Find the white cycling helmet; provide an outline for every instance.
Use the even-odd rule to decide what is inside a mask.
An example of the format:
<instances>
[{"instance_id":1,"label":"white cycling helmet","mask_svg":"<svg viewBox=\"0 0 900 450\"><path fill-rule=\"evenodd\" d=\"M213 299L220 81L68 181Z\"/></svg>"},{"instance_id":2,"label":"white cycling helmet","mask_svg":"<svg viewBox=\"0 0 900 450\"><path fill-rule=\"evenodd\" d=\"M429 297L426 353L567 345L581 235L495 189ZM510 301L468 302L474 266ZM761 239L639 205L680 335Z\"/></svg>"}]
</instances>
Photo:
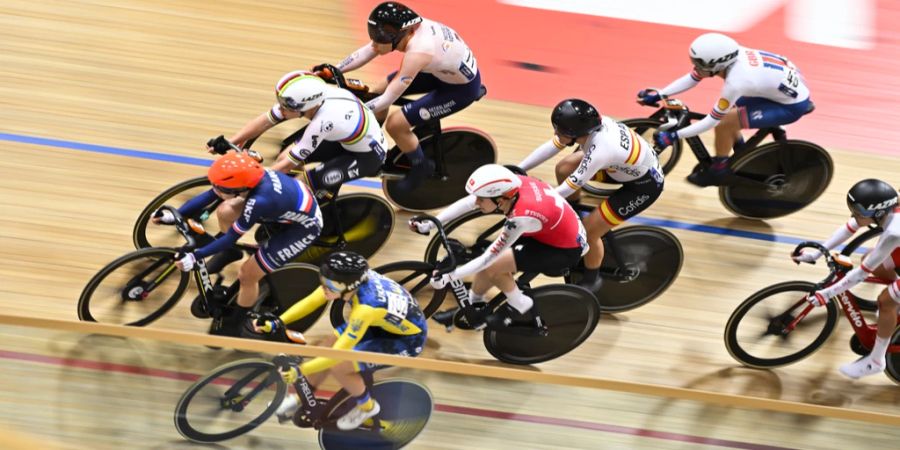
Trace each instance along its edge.
<instances>
[{"instance_id":1,"label":"white cycling helmet","mask_svg":"<svg viewBox=\"0 0 900 450\"><path fill-rule=\"evenodd\" d=\"M304 112L321 104L326 97L325 93L328 86L323 80L311 72L303 71L293 71L283 76L276 85L275 89L277 100L282 107L288 110Z\"/></svg>"},{"instance_id":2,"label":"white cycling helmet","mask_svg":"<svg viewBox=\"0 0 900 450\"><path fill-rule=\"evenodd\" d=\"M725 70L737 61L739 46L735 40L722 34L716 33L706 33L696 38L692 43L689 50L689 56L694 66L700 71L712 74Z\"/></svg>"},{"instance_id":3,"label":"white cycling helmet","mask_svg":"<svg viewBox=\"0 0 900 450\"><path fill-rule=\"evenodd\" d=\"M476 169L470 176L466 184L466 192L477 197L490 198L502 197L509 198L513 197L518 191L522 183L521 179L510 170L501 165L495 164L487 164Z\"/></svg>"}]
</instances>

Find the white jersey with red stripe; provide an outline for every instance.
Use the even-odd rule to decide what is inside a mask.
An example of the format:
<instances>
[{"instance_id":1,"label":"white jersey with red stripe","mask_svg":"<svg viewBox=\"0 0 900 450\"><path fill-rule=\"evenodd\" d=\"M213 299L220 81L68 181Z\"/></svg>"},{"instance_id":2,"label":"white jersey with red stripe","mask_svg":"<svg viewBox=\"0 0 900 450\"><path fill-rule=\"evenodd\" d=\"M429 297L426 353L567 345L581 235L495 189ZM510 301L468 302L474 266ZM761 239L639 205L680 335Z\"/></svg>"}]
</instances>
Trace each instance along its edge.
<instances>
[{"instance_id":1,"label":"white jersey with red stripe","mask_svg":"<svg viewBox=\"0 0 900 450\"><path fill-rule=\"evenodd\" d=\"M832 298L852 288L862 281L878 267L887 262L889 267L896 264L891 260L892 253L900 249L900 207L884 218L883 231L875 246L865 257L859 266L851 270L843 279L823 290L822 294L827 298ZM845 225L838 229L825 245L829 250L852 236L859 228L855 219L851 218Z\"/></svg>"},{"instance_id":2,"label":"white jersey with red stripe","mask_svg":"<svg viewBox=\"0 0 900 450\"><path fill-rule=\"evenodd\" d=\"M348 151L360 153L375 151L383 152L386 147L385 136L373 112L349 91L332 86L327 86L326 97L300 139L291 146L289 156L295 163L301 163L324 141L338 142ZM270 115L278 121L284 120L280 104L275 104L270 111Z\"/></svg>"},{"instance_id":3,"label":"white jersey with red stripe","mask_svg":"<svg viewBox=\"0 0 900 450\"><path fill-rule=\"evenodd\" d=\"M564 197L579 189L597 173L602 170L612 179L619 182L626 182L635 180L644 176L649 170L655 170L659 176L663 176L656 153L653 148L648 142L625 125L603 115L601 121L602 125L600 130L591 134L585 144L581 146L583 156L578 168L566 180L559 190Z\"/></svg>"},{"instance_id":4,"label":"white jersey with red stripe","mask_svg":"<svg viewBox=\"0 0 900 450\"><path fill-rule=\"evenodd\" d=\"M478 71L477 62L471 50L454 30L447 26L437 22L423 18L421 23L412 36L406 48L406 53L424 53L432 56L431 61L420 71L433 75L442 81L451 84L465 84L474 79Z\"/></svg>"}]
</instances>

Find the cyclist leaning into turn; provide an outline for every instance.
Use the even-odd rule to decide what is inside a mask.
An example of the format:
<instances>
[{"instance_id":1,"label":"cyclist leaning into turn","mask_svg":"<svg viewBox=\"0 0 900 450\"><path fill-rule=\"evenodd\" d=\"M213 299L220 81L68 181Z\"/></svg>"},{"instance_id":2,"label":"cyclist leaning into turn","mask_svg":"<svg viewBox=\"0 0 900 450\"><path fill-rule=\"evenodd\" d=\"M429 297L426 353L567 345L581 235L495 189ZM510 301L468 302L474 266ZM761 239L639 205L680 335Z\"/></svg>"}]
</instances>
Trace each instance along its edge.
<instances>
[{"instance_id":1,"label":"cyclist leaning into turn","mask_svg":"<svg viewBox=\"0 0 900 450\"><path fill-rule=\"evenodd\" d=\"M872 274L884 280L895 280L878 295L877 337L872 350L868 355L840 367L840 372L846 376L855 379L884 371L886 353L897 324L898 307L900 303L900 281L896 271L900 266L900 216L898 207L898 193L892 186L882 180L866 179L855 184L847 194L847 204L852 214L847 223L839 227L823 245L830 250L850 238L862 227L877 225L882 228L883 232L874 248L866 254L859 266L851 270L843 279L828 287L811 294L807 300L817 306L823 306L830 300L851 289ZM814 263L822 254L816 250L806 250L794 258L795 262Z\"/></svg>"},{"instance_id":2,"label":"cyclist leaning into turn","mask_svg":"<svg viewBox=\"0 0 900 450\"><path fill-rule=\"evenodd\" d=\"M358 49L338 64L338 69L348 72L358 69L377 57L398 51L404 54L399 70L390 74L385 81L372 87L372 92L382 94L367 103L382 122L386 117L385 128L400 149L412 162L411 170L399 187L412 190L434 171L434 162L427 159L418 140L411 128L434 118L446 117L467 107L479 98L482 88L481 75L474 55L456 31L445 25L422 17L399 2L385 2L375 6L368 19L368 32L371 42ZM401 111L388 114L389 106L403 94L426 94L420 98L403 106ZM323 66L315 66L314 71Z\"/></svg>"},{"instance_id":3,"label":"cyclist leaning into turn","mask_svg":"<svg viewBox=\"0 0 900 450\"><path fill-rule=\"evenodd\" d=\"M342 251L328 255L320 266L320 286L309 295L295 304L279 317L274 319L251 320L246 324L254 333L283 334L285 326L315 311L328 301L340 298L351 304L351 312L346 323L335 329L335 333L322 344L338 349L367 351L414 357L422 353L427 335L426 319L414 297L396 282L369 269L367 261L358 253ZM300 373L307 377L312 386L318 386L330 373L348 393L356 398L357 406L336 422L341 430L356 429L367 419L380 413L380 406L367 390L360 372L370 372L386 367L382 365L344 361L321 357L308 360L282 373L282 377L290 385L296 381ZM287 395L277 411L280 422L288 420L298 408L299 398L295 395Z\"/></svg>"},{"instance_id":4,"label":"cyclist leaning into turn","mask_svg":"<svg viewBox=\"0 0 900 450\"><path fill-rule=\"evenodd\" d=\"M578 144L577 150L563 159L556 165L556 173L559 184L555 191L561 196L576 199L578 190L597 175L622 183L621 187L600 203L597 209L584 219L590 251L585 255L585 273L580 284L594 292L598 292L602 283L599 273L604 254L602 238L609 230L642 212L655 202L663 190L664 178L656 153L646 141L626 126L600 114L590 103L579 99L567 99L556 105L550 117L555 133L553 138L537 148L518 165L524 170L528 170L547 160L568 145Z\"/></svg>"},{"instance_id":5,"label":"cyclist leaning into turn","mask_svg":"<svg viewBox=\"0 0 900 450\"><path fill-rule=\"evenodd\" d=\"M638 93L638 103L655 106L662 95L672 95L694 88L703 78L720 77L725 81L720 96L710 113L703 119L679 130L658 132L655 138L657 146L662 149L679 139L698 135L715 127L715 156L710 170L700 170L690 174L687 181L702 187L720 184L729 173L728 157L735 145L740 146L743 141L740 130L764 128L792 123L813 110L809 89L795 65L783 56L765 51L742 47L730 37L716 33L707 33L696 38L690 46L689 55L694 69L661 90L645 89Z\"/></svg>"},{"instance_id":6,"label":"cyclist leaning into turn","mask_svg":"<svg viewBox=\"0 0 900 450\"><path fill-rule=\"evenodd\" d=\"M505 167L495 164L487 164L475 170L466 182L466 190L470 195L452 204L436 216L443 224L477 208L486 214L501 212L507 217L501 233L483 254L450 272L432 280L432 287L440 290L452 281L475 275L468 298L474 306L463 308L470 325L476 328L483 328L486 322L496 327L520 327L543 328L543 323L538 313L532 310L533 300L519 289L513 275L519 271L541 273L551 276L559 276L567 269L575 266L587 249L584 227L572 207L547 184L535 178L517 175ZM496 286L506 295L507 301L499 313L484 317L489 311L483 307L485 294L491 286ZM434 226L431 222L419 222L410 220L410 228L417 232L427 235ZM436 315L435 319L444 324L448 318Z\"/></svg>"}]
</instances>

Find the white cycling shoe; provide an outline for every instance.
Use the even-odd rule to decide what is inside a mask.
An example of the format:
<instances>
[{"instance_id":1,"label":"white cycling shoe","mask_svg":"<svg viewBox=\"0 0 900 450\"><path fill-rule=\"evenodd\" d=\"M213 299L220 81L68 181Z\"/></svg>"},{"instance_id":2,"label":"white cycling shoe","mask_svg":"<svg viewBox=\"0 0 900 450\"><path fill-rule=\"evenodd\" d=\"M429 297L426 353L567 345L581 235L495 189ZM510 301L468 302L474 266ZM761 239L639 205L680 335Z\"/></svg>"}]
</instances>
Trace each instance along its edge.
<instances>
[{"instance_id":1,"label":"white cycling shoe","mask_svg":"<svg viewBox=\"0 0 900 450\"><path fill-rule=\"evenodd\" d=\"M844 375L852 379L858 379L862 377L873 375L882 372L885 368L884 364L877 364L871 356L872 355L867 355L851 363L846 364L840 367L839 371Z\"/></svg>"},{"instance_id":2,"label":"white cycling shoe","mask_svg":"<svg viewBox=\"0 0 900 450\"><path fill-rule=\"evenodd\" d=\"M280 424L292 421L294 413L296 412L299 407L299 397L293 393L288 393L276 411L276 416Z\"/></svg>"},{"instance_id":3,"label":"white cycling shoe","mask_svg":"<svg viewBox=\"0 0 900 450\"><path fill-rule=\"evenodd\" d=\"M367 411L362 410L359 406L355 407L346 414L337 420L336 426L341 430L352 430L357 428L361 425L368 419L380 413L380 405L373 399L374 406L371 410Z\"/></svg>"}]
</instances>

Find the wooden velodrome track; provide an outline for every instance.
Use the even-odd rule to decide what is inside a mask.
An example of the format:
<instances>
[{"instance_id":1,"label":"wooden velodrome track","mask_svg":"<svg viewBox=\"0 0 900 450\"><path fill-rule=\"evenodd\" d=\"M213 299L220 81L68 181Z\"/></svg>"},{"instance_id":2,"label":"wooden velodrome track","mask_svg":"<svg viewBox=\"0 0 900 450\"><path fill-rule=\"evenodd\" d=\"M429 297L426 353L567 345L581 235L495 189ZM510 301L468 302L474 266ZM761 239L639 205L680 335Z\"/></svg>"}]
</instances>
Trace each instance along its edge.
<instances>
[{"instance_id":1,"label":"wooden velodrome track","mask_svg":"<svg viewBox=\"0 0 900 450\"><path fill-rule=\"evenodd\" d=\"M341 58L359 46L360 24L346 24L344 2L273 2L53 1L31 2L7 0L0 7L0 130L4 155L0 163L0 299L4 313L75 321L75 302L87 279L103 265L131 249L130 233L134 217L151 197L176 182L205 172L201 166L148 158L160 154L211 160L201 149L208 137L230 133L272 104L271 86L283 72ZM838 170L828 191L812 206L789 217L763 223L734 218L719 205L716 191L692 188L683 179L691 165L683 161L669 177L664 195L643 217L666 221L684 245L685 261L679 279L661 298L634 312L604 317L593 336L575 352L534 369L546 374L563 374L804 403L810 413L865 419L851 420L706 404L701 394L675 401L656 391L651 395L453 375L420 369L395 369L428 385L436 395L437 414L414 448L689 448L701 445L742 448L844 448L848 447L897 448L898 388L882 375L853 383L837 374L837 365L854 358L847 345L849 327L841 324L826 348L798 364L769 372L740 368L728 355L721 340L724 323L738 302L763 286L790 279L818 280L823 274L821 267L795 267L787 258L793 238L823 239L847 217L842 195L857 178L878 177L894 181L900 164L894 159L829 148ZM7 429L1 448L37 438L32 448L189 448L170 424L173 406L192 378L223 362L243 355L192 345L140 338L126 340L70 330L11 326L4 320L0 349L0 418ZM549 136L548 109L486 99L446 122L480 127L496 140L503 162L513 163ZM425 358L498 366L483 349L480 337L459 331L448 334L434 326ZM268 424L248 437L224 443L222 448L315 447L312 433ZM399 227L373 264L421 257L426 240ZM152 328L203 333L206 325L189 317L185 301ZM270 147L292 127L282 126L263 141ZM309 335L320 338L330 331L323 319ZM533 173L549 179L550 164ZM752 233L709 232L726 228ZM365 80L382 74L362 71ZM752 405L735 397L733 406ZM120 148L151 152L125 154ZM398 212L398 224L409 216Z\"/></svg>"}]
</instances>

